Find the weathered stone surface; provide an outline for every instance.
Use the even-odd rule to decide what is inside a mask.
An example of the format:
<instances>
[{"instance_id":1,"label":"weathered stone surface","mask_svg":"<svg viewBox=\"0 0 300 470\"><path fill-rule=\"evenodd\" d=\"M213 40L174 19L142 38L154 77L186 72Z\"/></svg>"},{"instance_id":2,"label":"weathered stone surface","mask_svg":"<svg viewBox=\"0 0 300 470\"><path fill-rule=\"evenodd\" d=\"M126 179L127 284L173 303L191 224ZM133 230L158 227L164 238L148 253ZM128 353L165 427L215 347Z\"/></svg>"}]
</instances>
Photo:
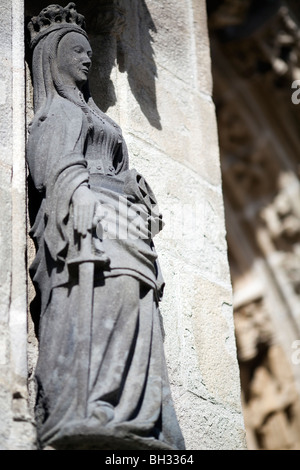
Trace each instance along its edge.
<instances>
[{"instance_id":1,"label":"weathered stone surface","mask_svg":"<svg viewBox=\"0 0 300 470\"><path fill-rule=\"evenodd\" d=\"M177 256L184 264L202 273L216 282L230 286L227 256L226 234L224 223L219 222L224 218L224 212L222 195L219 189L211 186L194 172L163 153L153 146L144 144L144 140L139 139L134 135L128 135L127 139L135 166L139 169L143 168L149 182L156 194L166 223L164 230L160 234L156 243L164 243L168 255L172 257ZM165 178L167 171L169 176Z\"/></svg>"},{"instance_id":2,"label":"weathered stone surface","mask_svg":"<svg viewBox=\"0 0 300 470\"><path fill-rule=\"evenodd\" d=\"M178 5L172 2L147 2L153 24L150 32L152 39L149 47L149 33L140 26L138 44L128 37L125 29L123 37L124 73L119 73L117 68L113 69L118 104L107 111L122 124L129 148L132 164L144 174L155 192L166 223L165 228L155 241L166 283L164 300L161 307L166 332L165 343L170 376L177 411L188 448L241 448L245 446L240 400L239 375L237 366L232 313L231 289L225 237L224 216L218 150L218 141L214 106L210 98L211 80L209 69L210 60L207 40L202 32L205 28L204 17L199 21L203 3L192 8L191 2ZM132 70L142 62L148 71L143 76L145 86L134 81ZM191 18L193 14L198 34L191 34ZM203 62L196 60L195 39ZM138 31L135 18L130 19L133 30ZM168 34L173 37L168 52ZM144 106L145 102L149 104L146 112Z\"/></svg>"},{"instance_id":3,"label":"weathered stone surface","mask_svg":"<svg viewBox=\"0 0 300 470\"><path fill-rule=\"evenodd\" d=\"M1 413L0 444L0 449L31 449L34 445L34 437L33 428L27 408L27 387L26 350L27 334L26 327L27 321L25 251L26 246L25 203L24 116L25 118L24 98L23 9L23 1L14 2L6 1L0 7L2 22L0 37L2 50L0 82L1 88L0 113L0 144L1 148L0 157L0 184L1 188L0 225L0 262L1 266L0 279L0 321L1 325L0 402Z\"/></svg>"},{"instance_id":4,"label":"weathered stone surface","mask_svg":"<svg viewBox=\"0 0 300 470\"><path fill-rule=\"evenodd\" d=\"M160 116L159 123L161 128L157 129L150 125L146 117L140 115L140 105L131 94L124 95L125 101L120 97L123 106L121 113L124 123L124 129L149 142L174 159L189 167L210 183L217 186L221 185L219 161L215 157L218 153L218 143L215 118L215 109L213 104L208 98L193 93L192 87L184 86L175 76L162 69L159 72L159 80L157 84L156 95L159 105L158 112Z\"/></svg>"},{"instance_id":5,"label":"weathered stone surface","mask_svg":"<svg viewBox=\"0 0 300 470\"><path fill-rule=\"evenodd\" d=\"M210 71L210 58L204 1L185 1L179 4L173 0L163 2L130 0L123 3L127 10L126 19L127 26L120 38L100 35L94 27L91 40L95 53L92 77L92 91L97 104L121 125L127 141L132 165L142 172L155 192L167 224L156 243L166 284L164 301L162 307L165 329L165 342L171 385L180 422L188 449L239 449L245 446L239 394L239 381L232 321L231 292L225 237L224 218L215 113L211 95L212 83ZM27 11L33 14L49 2L26 1ZM92 2L77 2L78 9L87 8ZM30 346L30 355L35 356Z\"/></svg>"},{"instance_id":6,"label":"weathered stone surface","mask_svg":"<svg viewBox=\"0 0 300 470\"><path fill-rule=\"evenodd\" d=\"M240 412L233 412L231 408L227 408L222 404L210 401L203 397L189 392L183 393L181 389L174 388L173 393L178 405L177 413L181 422L190 423L184 428L185 436L191 450L244 450L246 446L245 443L245 435L243 418Z\"/></svg>"},{"instance_id":7,"label":"weathered stone surface","mask_svg":"<svg viewBox=\"0 0 300 470\"><path fill-rule=\"evenodd\" d=\"M151 239L162 229L155 197L142 175L132 168L121 128L96 106L90 93L88 78L92 54L91 46L83 26L84 18L71 2L66 8L50 4L28 23L33 53L32 68L35 114L28 138L26 159L33 184L40 195L30 193L29 210L38 205L31 234L37 247L37 255L30 271L42 303L32 310L39 333L39 353L35 374L37 386L37 400L35 410L39 450L50 445L56 449L131 449L159 449L182 450L185 446L172 404L164 359L158 304L163 285ZM116 234L116 224L124 232ZM94 223L95 217L99 217L96 230ZM109 208L114 210L109 218ZM53 142L53 135L60 137ZM136 217L138 221L134 231Z\"/></svg>"}]
</instances>

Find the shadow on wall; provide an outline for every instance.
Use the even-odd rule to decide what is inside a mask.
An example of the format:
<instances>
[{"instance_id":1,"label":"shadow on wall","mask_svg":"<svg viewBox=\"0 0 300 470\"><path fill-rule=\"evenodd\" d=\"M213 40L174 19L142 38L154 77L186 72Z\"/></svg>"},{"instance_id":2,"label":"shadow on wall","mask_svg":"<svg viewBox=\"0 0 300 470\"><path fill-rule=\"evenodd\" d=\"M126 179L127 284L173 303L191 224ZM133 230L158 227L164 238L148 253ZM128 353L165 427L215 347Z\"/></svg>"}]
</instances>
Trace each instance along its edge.
<instances>
[{"instance_id":1,"label":"shadow on wall","mask_svg":"<svg viewBox=\"0 0 300 470\"><path fill-rule=\"evenodd\" d=\"M157 32L156 28L146 4L145 0L134 0L130 3L134 4L135 12L133 6L127 14L128 21L136 22L137 24L128 24L129 28L124 31L123 39L118 50L118 64L121 72L127 71L128 77L128 81L133 94L140 106L141 110L148 120L150 124L158 130L162 129L156 101L156 87L157 69L154 57L154 51L152 46L153 40L152 34ZM129 4L128 0L123 0L123 3Z\"/></svg>"},{"instance_id":2,"label":"shadow on wall","mask_svg":"<svg viewBox=\"0 0 300 470\"><path fill-rule=\"evenodd\" d=\"M77 10L86 17L87 29L93 50L93 65L90 79L92 95L97 103L104 112L117 103L118 97L111 77L113 69L117 64L120 73L127 73L128 81L131 91L144 115L152 126L159 130L162 130L156 99L156 87L157 69L154 58L153 41L153 36L157 31L145 0L76 0ZM42 9L51 4L51 0L25 0L25 14L27 19L38 14ZM66 2L57 2L64 6Z\"/></svg>"}]
</instances>

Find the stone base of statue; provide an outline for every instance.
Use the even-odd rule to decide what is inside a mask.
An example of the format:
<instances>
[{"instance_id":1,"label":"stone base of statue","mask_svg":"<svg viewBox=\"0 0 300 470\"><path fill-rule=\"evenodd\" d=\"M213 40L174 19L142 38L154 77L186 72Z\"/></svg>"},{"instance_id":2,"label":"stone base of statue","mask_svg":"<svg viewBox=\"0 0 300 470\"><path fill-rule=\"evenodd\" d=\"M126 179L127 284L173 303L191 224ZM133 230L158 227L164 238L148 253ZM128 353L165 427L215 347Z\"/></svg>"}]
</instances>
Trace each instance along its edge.
<instances>
[{"instance_id":1,"label":"stone base of statue","mask_svg":"<svg viewBox=\"0 0 300 470\"><path fill-rule=\"evenodd\" d=\"M112 427L111 429L107 428L99 428L99 426L94 427L87 424L78 423L72 426L65 427L53 439L48 442L47 448L54 450L141 450L165 450L174 451L174 448L152 437L146 437L138 436L122 428Z\"/></svg>"}]
</instances>

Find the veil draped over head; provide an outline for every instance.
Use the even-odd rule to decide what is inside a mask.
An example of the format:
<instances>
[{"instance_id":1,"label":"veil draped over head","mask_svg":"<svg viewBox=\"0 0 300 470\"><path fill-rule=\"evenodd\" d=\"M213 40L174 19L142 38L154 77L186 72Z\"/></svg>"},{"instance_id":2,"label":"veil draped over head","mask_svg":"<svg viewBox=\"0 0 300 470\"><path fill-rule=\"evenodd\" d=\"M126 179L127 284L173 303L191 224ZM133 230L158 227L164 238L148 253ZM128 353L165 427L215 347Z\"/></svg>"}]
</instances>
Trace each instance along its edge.
<instances>
[{"instance_id":1,"label":"veil draped over head","mask_svg":"<svg viewBox=\"0 0 300 470\"><path fill-rule=\"evenodd\" d=\"M35 118L32 124L39 121L46 119L50 106L56 93L72 102L81 108L85 113L90 123L91 123L87 106L87 102L92 107L96 107L90 95L88 81L84 86L82 92L85 101L80 100L78 95L72 90L64 85L61 80L58 72L57 55L59 43L66 34L73 32L81 34L88 39L86 32L81 27L71 24L66 24L52 30L43 36L35 46L33 52L33 62L35 65L32 72L33 76L34 92L34 106Z\"/></svg>"},{"instance_id":2,"label":"veil draped over head","mask_svg":"<svg viewBox=\"0 0 300 470\"><path fill-rule=\"evenodd\" d=\"M58 68L57 57L59 45L63 37L72 32L82 35L88 40L88 36L81 26L73 23L64 23L53 25L38 34L30 43L33 50L32 63L32 71L34 106L34 117L29 127L29 136L27 144L27 161L32 181L35 188L41 195L41 203L31 230L31 235L35 242L37 250L37 255L31 267L32 277L37 292L42 292L41 311L45 310L53 285L59 284L67 279L66 275L57 276L53 281L54 274L46 268L46 255L42 254L44 243L54 261L59 260L68 243L68 239L63 221L68 217L71 198L75 190L82 184L88 182L88 174L85 161L81 151L82 147L79 142L79 135L84 141L84 135L92 131L93 127L89 109L96 106L90 95L88 82L80 93L77 88L66 86L61 80ZM67 107L73 106L70 110L70 114L74 116L74 104L78 110L77 118L71 123L72 128L65 125ZM56 116L51 110L57 98L65 98L65 109L56 109ZM86 119L81 120L82 110ZM78 149L73 146L77 142ZM36 193L35 200L39 199ZM39 315L34 312L35 317ZM59 129L59 139L57 132Z\"/></svg>"}]
</instances>

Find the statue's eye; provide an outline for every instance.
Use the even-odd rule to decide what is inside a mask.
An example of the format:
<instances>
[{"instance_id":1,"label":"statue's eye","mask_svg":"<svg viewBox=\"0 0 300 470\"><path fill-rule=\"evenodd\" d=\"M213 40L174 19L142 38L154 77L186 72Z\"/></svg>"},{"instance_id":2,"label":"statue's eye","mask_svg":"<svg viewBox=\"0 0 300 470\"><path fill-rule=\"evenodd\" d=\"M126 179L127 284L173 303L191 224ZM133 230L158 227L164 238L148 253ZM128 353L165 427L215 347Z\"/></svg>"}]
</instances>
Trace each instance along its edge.
<instances>
[{"instance_id":1,"label":"statue's eye","mask_svg":"<svg viewBox=\"0 0 300 470\"><path fill-rule=\"evenodd\" d=\"M74 49L74 53L75 52L79 54L83 52L83 49L80 47L75 47Z\"/></svg>"}]
</instances>

